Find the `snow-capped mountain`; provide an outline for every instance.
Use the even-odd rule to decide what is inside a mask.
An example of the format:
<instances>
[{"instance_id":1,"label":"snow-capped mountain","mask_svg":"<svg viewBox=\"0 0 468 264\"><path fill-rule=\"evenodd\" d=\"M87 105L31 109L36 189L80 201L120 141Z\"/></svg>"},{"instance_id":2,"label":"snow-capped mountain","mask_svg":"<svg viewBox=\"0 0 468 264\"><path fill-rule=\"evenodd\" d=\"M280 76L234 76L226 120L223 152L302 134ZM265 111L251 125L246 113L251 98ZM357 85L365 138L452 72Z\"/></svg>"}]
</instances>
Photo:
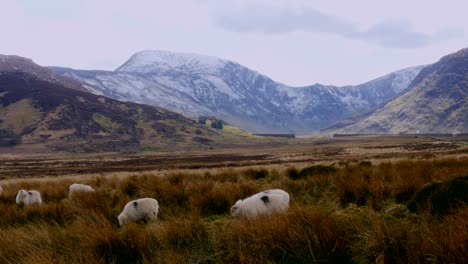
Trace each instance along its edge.
<instances>
[{"instance_id":1,"label":"snow-capped mountain","mask_svg":"<svg viewBox=\"0 0 468 264\"><path fill-rule=\"evenodd\" d=\"M422 66L405 69L357 86L336 87L317 84L306 87L295 88L276 82L265 76L234 62L204 55L180 53L164 51L143 51L135 54L115 71L86 71L52 67L55 72L78 80L92 92L122 100L155 105L193 117L204 115L215 116L235 125L253 132L264 133L291 133L302 134L326 127L337 121L343 120L359 113L371 111L380 105L396 97L400 92L404 91L423 67Z\"/></svg>"},{"instance_id":2,"label":"snow-capped mountain","mask_svg":"<svg viewBox=\"0 0 468 264\"><path fill-rule=\"evenodd\" d=\"M122 72L144 73L165 72L176 70L193 74L218 74L224 66L226 62L218 58L214 57L196 54L184 54L165 51L150 51L142 51L135 54L125 63L116 70Z\"/></svg>"},{"instance_id":3,"label":"snow-capped mountain","mask_svg":"<svg viewBox=\"0 0 468 264\"><path fill-rule=\"evenodd\" d=\"M230 141L247 141L244 137L218 130L211 129L180 114L157 107L129 102L123 102L99 95L92 94L78 82L72 79L61 76L42 66L35 64L32 60L17 56L5 56L0 54L0 153L14 152L18 153L59 151L76 152L115 151L147 149L197 149L212 146L213 142Z\"/></svg>"}]
</instances>

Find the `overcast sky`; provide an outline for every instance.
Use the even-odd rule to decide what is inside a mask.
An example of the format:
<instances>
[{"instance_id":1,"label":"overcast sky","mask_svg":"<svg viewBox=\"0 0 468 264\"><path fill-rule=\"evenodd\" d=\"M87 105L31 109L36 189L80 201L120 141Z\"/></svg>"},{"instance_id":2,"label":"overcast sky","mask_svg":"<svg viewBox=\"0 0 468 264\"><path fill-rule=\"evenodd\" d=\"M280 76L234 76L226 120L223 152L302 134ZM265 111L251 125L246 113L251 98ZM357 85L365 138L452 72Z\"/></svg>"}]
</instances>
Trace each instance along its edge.
<instances>
[{"instance_id":1,"label":"overcast sky","mask_svg":"<svg viewBox=\"0 0 468 264\"><path fill-rule=\"evenodd\" d=\"M468 46L468 0L394 0L390 1L358 0L349 1L337 0L310 1L302 0L71 0L0 0L0 54L17 55L32 58L36 63L46 66L65 66L80 69L100 69L113 70L126 61L132 54L141 50L164 50L204 54L232 60L268 76L277 81L294 86L303 86L317 83L339 85L358 84L402 68L436 62L440 57Z\"/></svg>"}]
</instances>

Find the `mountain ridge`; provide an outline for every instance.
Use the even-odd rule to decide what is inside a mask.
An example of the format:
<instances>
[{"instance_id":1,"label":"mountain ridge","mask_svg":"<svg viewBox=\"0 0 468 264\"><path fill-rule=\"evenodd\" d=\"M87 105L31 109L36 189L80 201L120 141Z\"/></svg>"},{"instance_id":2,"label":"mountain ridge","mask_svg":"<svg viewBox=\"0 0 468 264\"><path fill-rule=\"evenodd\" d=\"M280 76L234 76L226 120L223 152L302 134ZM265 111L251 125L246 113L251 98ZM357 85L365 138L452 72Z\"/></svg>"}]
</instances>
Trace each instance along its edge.
<instances>
[{"instance_id":1,"label":"mountain ridge","mask_svg":"<svg viewBox=\"0 0 468 264\"><path fill-rule=\"evenodd\" d=\"M409 133L413 134L424 133L450 133L455 134L468 133L468 104L467 100L468 96L468 47L443 57L437 62L426 67L417 75L407 90L398 97L392 100L365 117L345 125L333 132L339 133L361 133L388 134Z\"/></svg>"},{"instance_id":2,"label":"mountain ridge","mask_svg":"<svg viewBox=\"0 0 468 264\"><path fill-rule=\"evenodd\" d=\"M242 128L258 133L287 133L306 134L311 131L320 129L364 111L370 111L382 103L392 99L401 92L424 66L419 66L398 71L360 85L340 87L317 84L310 86L294 88L274 81L268 77L234 62L209 56L189 53L177 53L165 51L142 51L134 54L121 66L114 71L87 71L53 67L52 70L59 74L76 79L95 92L121 100L126 100L155 105L175 111L191 117L204 116L215 116Z\"/></svg>"},{"instance_id":3,"label":"mountain ridge","mask_svg":"<svg viewBox=\"0 0 468 264\"><path fill-rule=\"evenodd\" d=\"M26 73L39 79L44 81L60 83L64 87L80 91L89 91L82 86L79 82L71 78L55 74L54 72L47 68L38 65L31 59L15 55L4 55L0 54L0 73Z\"/></svg>"}]
</instances>

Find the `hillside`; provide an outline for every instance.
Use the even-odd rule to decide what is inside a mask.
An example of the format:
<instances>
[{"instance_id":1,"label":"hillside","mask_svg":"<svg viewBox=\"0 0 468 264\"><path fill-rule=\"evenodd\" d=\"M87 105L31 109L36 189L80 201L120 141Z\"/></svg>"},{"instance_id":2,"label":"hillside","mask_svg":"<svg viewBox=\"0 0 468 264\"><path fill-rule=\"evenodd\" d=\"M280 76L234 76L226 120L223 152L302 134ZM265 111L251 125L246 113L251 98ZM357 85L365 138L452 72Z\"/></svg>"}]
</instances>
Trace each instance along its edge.
<instances>
[{"instance_id":1,"label":"hillside","mask_svg":"<svg viewBox=\"0 0 468 264\"><path fill-rule=\"evenodd\" d=\"M50 68L58 74L76 79L94 93L105 95L116 99L156 105L191 117L206 116L215 116L241 128L258 133L290 133L303 134L322 128L360 113L374 110L377 106L394 98L405 89L422 68L422 66L401 70L361 85L340 87L317 84L306 87L292 87L276 82L265 76L234 62L204 55L158 51L143 51L135 54L115 71L86 71L54 67Z\"/></svg>"},{"instance_id":2,"label":"hillside","mask_svg":"<svg viewBox=\"0 0 468 264\"><path fill-rule=\"evenodd\" d=\"M224 139L223 132L213 130L181 115L170 111L155 107L127 102L123 102L89 93L66 88L58 83L46 82L28 73L20 72L0 72L0 147L3 152L25 152L64 151L73 152L118 151L150 149L169 149L174 150L188 148L203 148L214 142L219 142Z\"/></svg>"},{"instance_id":3,"label":"hillside","mask_svg":"<svg viewBox=\"0 0 468 264\"><path fill-rule=\"evenodd\" d=\"M14 55L4 55L0 54L0 73L26 73L40 80L59 84L63 87L80 91L89 91L81 85L81 83L71 78L65 77L57 74L45 67L40 66L34 63L31 59L18 56Z\"/></svg>"},{"instance_id":4,"label":"hillside","mask_svg":"<svg viewBox=\"0 0 468 264\"><path fill-rule=\"evenodd\" d=\"M415 78L406 92L369 115L335 131L337 133L377 133L381 134L408 133L468 133L468 48L467 48L441 58L438 62L424 68Z\"/></svg>"}]
</instances>

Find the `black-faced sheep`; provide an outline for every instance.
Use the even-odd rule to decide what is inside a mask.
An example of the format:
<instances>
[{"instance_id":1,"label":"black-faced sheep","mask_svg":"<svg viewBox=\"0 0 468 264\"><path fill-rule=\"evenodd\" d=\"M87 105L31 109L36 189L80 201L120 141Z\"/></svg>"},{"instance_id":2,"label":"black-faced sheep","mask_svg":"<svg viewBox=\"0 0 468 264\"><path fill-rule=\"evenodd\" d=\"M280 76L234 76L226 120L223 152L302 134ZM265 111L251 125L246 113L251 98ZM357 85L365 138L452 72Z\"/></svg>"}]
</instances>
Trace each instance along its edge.
<instances>
[{"instance_id":1,"label":"black-faced sheep","mask_svg":"<svg viewBox=\"0 0 468 264\"><path fill-rule=\"evenodd\" d=\"M74 183L69 186L69 198L72 199L72 196L78 193L92 192L96 192L95 191L91 186L87 185Z\"/></svg>"},{"instance_id":2,"label":"black-faced sheep","mask_svg":"<svg viewBox=\"0 0 468 264\"><path fill-rule=\"evenodd\" d=\"M43 203L42 202L41 196L39 192L35 190L28 190L30 191L24 190L19 190L16 197L16 202L18 205L23 204L26 206L37 204L39 205Z\"/></svg>"},{"instance_id":3,"label":"black-faced sheep","mask_svg":"<svg viewBox=\"0 0 468 264\"><path fill-rule=\"evenodd\" d=\"M235 205L231 209L231 215L235 217L239 216L241 217L254 218L260 216L268 216L277 213L282 213L288 210L290 198L288 193L282 190L278 189L273 189L258 193L254 195L243 200L238 200Z\"/></svg>"},{"instance_id":4,"label":"black-faced sheep","mask_svg":"<svg viewBox=\"0 0 468 264\"><path fill-rule=\"evenodd\" d=\"M159 206L157 200L152 198L143 198L131 201L126 204L122 212L118 217L119 224L122 225L127 223L131 221L135 222L141 220L146 222L150 220L156 220L159 209Z\"/></svg>"}]
</instances>

